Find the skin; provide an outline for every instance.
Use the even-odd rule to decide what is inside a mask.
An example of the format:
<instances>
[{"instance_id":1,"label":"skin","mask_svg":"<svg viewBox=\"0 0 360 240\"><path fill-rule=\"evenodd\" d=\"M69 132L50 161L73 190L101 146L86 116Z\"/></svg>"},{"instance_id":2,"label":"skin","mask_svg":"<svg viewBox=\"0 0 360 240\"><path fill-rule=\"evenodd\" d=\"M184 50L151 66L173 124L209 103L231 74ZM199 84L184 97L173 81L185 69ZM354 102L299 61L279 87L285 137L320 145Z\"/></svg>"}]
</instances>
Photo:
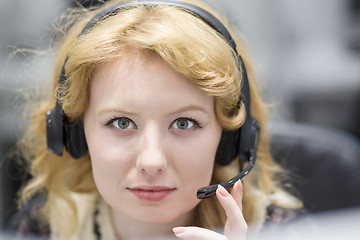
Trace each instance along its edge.
<instances>
[{"instance_id":1,"label":"skin","mask_svg":"<svg viewBox=\"0 0 360 240\"><path fill-rule=\"evenodd\" d=\"M177 227L190 224L193 217L193 210L199 202L195 195L198 188L209 185L211 178L216 150L220 139L222 129L216 118L214 107L214 99L194 87L189 80L175 71L155 54L133 51L99 67L93 75L90 86L89 103L84 115L84 128L91 159L95 182L101 195L110 206L115 229L119 238L124 239L170 234L173 232L177 237L185 239L196 237L200 239L222 239L226 237L212 231L193 227ZM219 188L216 195L228 215L228 220L225 227L225 235L240 227L242 233L246 224L242 216L241 209L242 190L240 182L234 187L231 196L225 189ZM166 188L165 198L148 199L154 192L143 191L143 188ZM138 188L146 194L137 195Z\"/></svg>"}]
</instances>

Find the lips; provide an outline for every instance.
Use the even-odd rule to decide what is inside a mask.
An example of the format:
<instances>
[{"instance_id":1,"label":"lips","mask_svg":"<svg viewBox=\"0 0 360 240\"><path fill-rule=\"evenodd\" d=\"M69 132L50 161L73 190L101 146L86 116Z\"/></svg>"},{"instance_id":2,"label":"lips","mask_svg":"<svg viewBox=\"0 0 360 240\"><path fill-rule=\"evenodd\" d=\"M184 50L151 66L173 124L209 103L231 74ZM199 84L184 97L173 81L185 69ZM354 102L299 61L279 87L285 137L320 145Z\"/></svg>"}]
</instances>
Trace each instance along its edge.
<instances>
[{"instance_id":1,"label":"lips","mask_svg":"<svg viewBox=\"0 0 360 240\"><path fill-rule=\"evenodd\" d=\"M174 188L163 186L139 186L137 187L127 188L130 192L134 194L139 200L151 202L155 202L160 201L164 199L176 191L176 188Z\"/></svg>"}]
</instances>

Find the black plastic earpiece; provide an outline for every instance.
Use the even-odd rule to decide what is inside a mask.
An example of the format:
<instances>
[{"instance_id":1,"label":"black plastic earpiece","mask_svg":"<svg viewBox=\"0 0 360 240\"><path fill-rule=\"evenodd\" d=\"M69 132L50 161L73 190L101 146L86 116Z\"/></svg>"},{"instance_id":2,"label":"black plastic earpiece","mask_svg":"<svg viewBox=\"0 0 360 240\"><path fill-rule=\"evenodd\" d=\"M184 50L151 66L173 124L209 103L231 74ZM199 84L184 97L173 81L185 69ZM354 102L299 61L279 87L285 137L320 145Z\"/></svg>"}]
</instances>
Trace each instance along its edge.
<instances>
[{"instance_id":1,"label":"black plastic earpiece","mask_svg":"<svg viewBox=\"0 0 360 240\"><path fill-rule=\"evenodd\" d=\"M63 126L64 123L63 118L64 118L61 107L57 102L55 106L55 107L47 111L46 115L47 137L47 146L50 151L57 155L62 155L63 153L63 133L64 135Z\"/></svg>"}]
</instances>

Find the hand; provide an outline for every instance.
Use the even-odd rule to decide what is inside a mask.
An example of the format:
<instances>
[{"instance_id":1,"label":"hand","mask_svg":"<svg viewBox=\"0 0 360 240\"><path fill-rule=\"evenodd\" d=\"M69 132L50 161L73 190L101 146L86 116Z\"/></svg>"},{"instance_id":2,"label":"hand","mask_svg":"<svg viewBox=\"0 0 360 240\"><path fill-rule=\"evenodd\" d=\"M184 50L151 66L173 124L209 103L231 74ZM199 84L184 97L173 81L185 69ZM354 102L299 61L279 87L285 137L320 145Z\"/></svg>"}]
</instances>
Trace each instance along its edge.
<instances>
[{"instance_id":1,"label":"hand","mask_svg":"<svg viewBox=\"0 0 360 240\"><path fill-rule=\"evenodd\" d=\"M227 216L227 220L224 227L224 235L218 233L205 228L195 227L177 227L173 229L173 231L177 237L182 239L213 240L222 240L231 239L231 235L235 237L242 240L246 238L247 225L242 213L242 196L243 194L241 181L239 179L234 185L231 194L223 187L219 185L217 190L216 195L220 203L224 209Z\"/></svg>"}]
</instances>

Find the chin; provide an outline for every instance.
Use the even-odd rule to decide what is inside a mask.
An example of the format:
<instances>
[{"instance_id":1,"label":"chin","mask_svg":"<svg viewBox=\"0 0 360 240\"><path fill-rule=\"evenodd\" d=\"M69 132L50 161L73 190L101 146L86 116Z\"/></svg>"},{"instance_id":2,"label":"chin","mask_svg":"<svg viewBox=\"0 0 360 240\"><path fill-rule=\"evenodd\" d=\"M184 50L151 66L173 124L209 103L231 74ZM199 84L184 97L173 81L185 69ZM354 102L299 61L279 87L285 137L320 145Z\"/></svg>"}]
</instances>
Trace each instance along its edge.
<instances>
[{"instance_id":1,"label":"chin","mask_svg":"<svg viewBox=\"0 0 360 240\"><path fill-rule=\"evenodd\" d=\"M182 222L190 216L195 206L193 206L189 209L169 208L165 209L160 207L161 208L147 209L140 209L137 213L132 215L133 218L137 221L144 222L142 223L161 224L169 224L175 222Z\"/></svg>"},{"instance_id":2,"label":"chin","mask_svg":"<svg viewBox=\"0 0 360 240\"><path fill-rule=\"evenodd\" d=\"M162 224L167 223L173 222L175 220L180 216L183 214L172 211L169 211L158 209L160 210L150 211L145 211L147 210L141 211L141 210L135 214L132 215L132 217L139 221L146 223Z\"/></svg>"}]
</instances>

